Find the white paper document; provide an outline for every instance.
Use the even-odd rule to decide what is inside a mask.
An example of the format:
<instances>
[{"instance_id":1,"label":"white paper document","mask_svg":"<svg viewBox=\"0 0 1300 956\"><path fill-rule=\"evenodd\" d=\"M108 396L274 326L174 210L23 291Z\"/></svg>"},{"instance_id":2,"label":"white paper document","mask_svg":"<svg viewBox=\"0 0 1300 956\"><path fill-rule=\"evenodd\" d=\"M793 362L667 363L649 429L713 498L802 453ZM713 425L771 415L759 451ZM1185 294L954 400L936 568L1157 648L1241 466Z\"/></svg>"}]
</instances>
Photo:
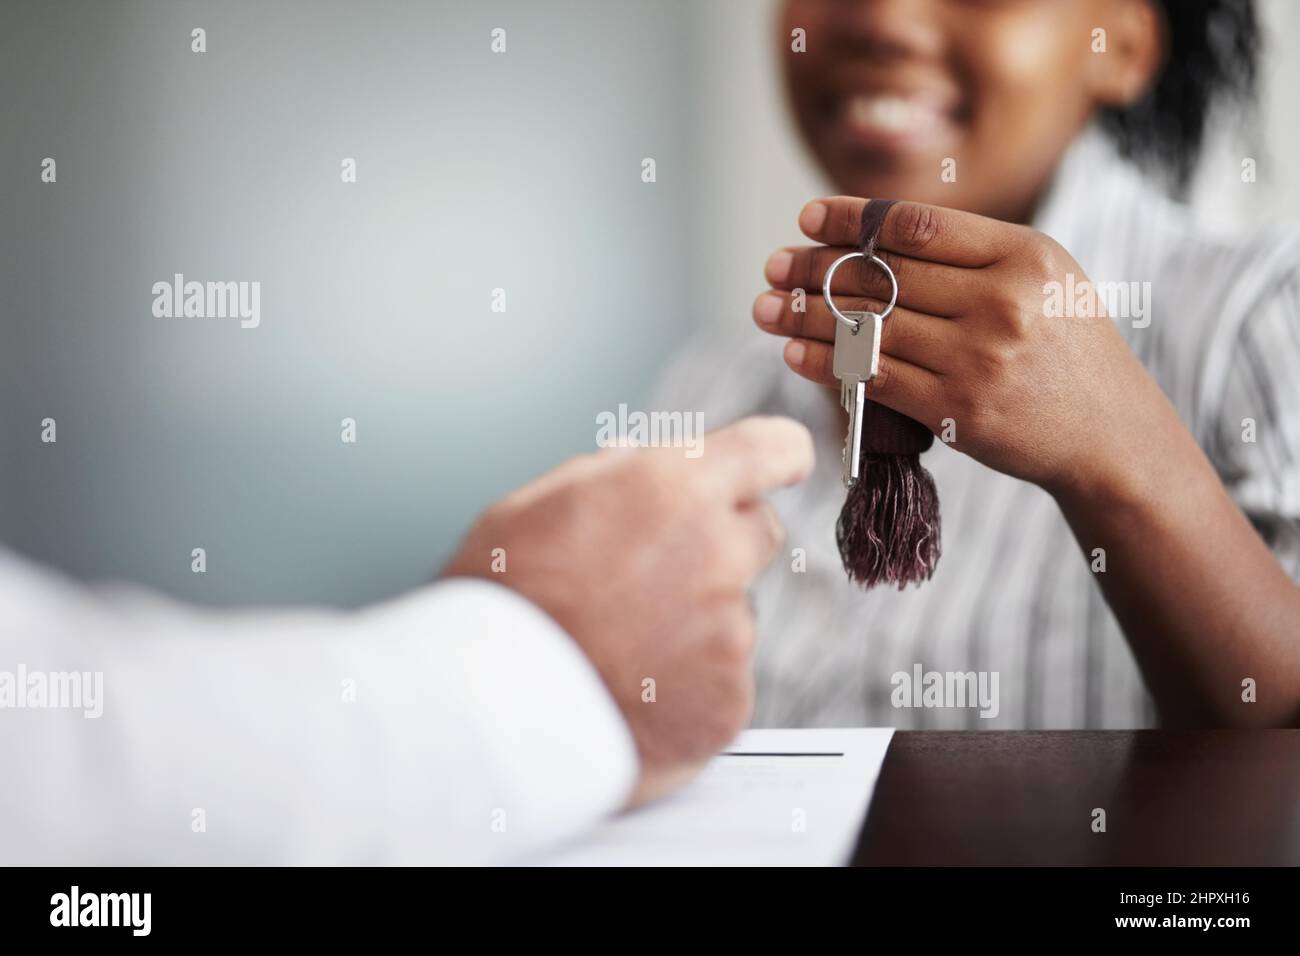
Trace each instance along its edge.
<instances>
[{"instance_id":1,"label":"white paper document","mask_svg":"<svg viewBox=\"0 0 1300 956\"><path fill-rule=\"evenodd\" d=\"M531 862L544 865L842 865L848 861L863 823L893 729L748 730L712 762L694 782L661 802L615 817L580 840Z\"/></svg>"}]
</instances>

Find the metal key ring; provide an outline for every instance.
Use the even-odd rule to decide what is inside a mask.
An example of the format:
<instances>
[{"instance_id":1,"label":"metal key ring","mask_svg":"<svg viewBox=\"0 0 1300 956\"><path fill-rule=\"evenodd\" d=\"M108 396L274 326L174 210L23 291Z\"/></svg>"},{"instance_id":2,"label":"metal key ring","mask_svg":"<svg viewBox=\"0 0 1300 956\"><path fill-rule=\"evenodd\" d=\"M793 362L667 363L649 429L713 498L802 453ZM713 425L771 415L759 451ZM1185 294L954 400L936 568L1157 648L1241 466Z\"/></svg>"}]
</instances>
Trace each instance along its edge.
<instances>
[{"instance_id":1,"label":"metal key ring","mask_svg":"<svg viewBox=\"0 0 1300 956\"><path fill-rule=\"evenodd\" d=\"M833 273L843 262L856 257L865 257L865 253L856 251L844 255L833 262L827 270L823 284L823 297L828 307L837 320L846 324L854 331L858 329L859 323L846 317L836 306L831 296L831 284ZM891 295L888 303L880 316L882 320L893 311L898 295L898 284L892 270L880 257L874 255L869 257L869 261L879 266L885 273L891 283Z\"/></svg>"}]
</instances>

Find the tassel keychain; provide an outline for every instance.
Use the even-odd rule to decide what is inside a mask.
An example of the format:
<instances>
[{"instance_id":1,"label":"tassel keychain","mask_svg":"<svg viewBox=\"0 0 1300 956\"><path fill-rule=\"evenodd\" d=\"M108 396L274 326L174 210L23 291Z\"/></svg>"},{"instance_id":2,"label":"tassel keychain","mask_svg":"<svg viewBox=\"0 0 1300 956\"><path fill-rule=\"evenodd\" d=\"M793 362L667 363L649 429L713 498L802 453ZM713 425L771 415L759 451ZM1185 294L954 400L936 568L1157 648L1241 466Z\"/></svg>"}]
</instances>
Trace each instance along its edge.
<instances>
[{"instance_id":1,"label":"tassel keychain","mask_svg":"<svg viewBox=\"0 0 1300 956\"><path fill-rule=\"evenodd\" d=\"M918 456L932 445L933 435L925 426L893 410L866 399L866 387L878 372L881 331L898 298L897 280L886 263L875 254L878 233L893 200L869 200L862 213L861 252L848 253L831 264L823 283L824 299L837 321L834 351L834 374L841 382L841 401L850 418L843 459L843 479L849 493L836 525L837 543L847 575L865 589L884 583L902 588L931 578L940 555L940 520L937 493L933 479L920 463ZM884 312L840 312L831 298L831 276L840 264L858 256L884 270L893 291Z\"/></svg>"}]
</instances>

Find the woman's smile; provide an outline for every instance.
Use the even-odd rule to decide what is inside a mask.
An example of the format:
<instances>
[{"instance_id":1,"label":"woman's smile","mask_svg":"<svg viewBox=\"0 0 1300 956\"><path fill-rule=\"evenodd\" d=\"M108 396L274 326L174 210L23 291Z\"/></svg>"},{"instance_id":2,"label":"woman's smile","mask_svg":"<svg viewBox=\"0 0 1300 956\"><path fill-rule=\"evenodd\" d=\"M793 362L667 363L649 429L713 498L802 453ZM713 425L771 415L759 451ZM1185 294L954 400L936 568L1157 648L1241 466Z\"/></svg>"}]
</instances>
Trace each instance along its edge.
<instances>
[{"instance_id":1,"label":"woman's smile","mask_svg":"<svg viewBox=\"0 0 1300 956\"><path fill-rule=\"evenodd\" d=\"M872 152L880 158L901 158L914 153L931 154L956 140L955 117L942 96L921 92L911 93L887 91L858 92L838 99L834 117L835 132L845 149Z\"/></svg>"}]
</instances>

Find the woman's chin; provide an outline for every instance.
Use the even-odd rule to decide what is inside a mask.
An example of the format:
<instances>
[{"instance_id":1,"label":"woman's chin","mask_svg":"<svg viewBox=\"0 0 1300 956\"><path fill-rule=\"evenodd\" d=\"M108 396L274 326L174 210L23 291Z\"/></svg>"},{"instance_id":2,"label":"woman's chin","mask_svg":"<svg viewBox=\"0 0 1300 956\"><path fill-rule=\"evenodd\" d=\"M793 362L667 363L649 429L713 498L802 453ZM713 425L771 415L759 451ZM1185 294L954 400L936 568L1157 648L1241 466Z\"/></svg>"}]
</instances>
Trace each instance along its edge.
<instances>
[{"instance_id":1,"label":"woman's chin","mask_svg":"<svg viewBox=\"0 0 1300 956\"><path fill-rule=\"evenodd\" d=\"M941 186L951 192L956 181L956 161L949 158L953 154L902 136L882 138L879 144L870 146L857 142L846 144L841 140L820 152L824 167L840 189L851 195L874 196L932 202L942 196Z\"/></svg>"},{"instance_id":2,"label":"woman's chin","mask_svg":"<svg viewBox=\"0 0 1300 956\"><path fill-rule=\"evenodd\" d=\"M938 159L920 164L905 164L873 158L866 160L856 156L854 161L838 163L828 169L838 190L844 194L872 198L888 198L951 206L950 198L954 187L951 183L942 183L938 173Z\"/></svg>"}]
</instances>

